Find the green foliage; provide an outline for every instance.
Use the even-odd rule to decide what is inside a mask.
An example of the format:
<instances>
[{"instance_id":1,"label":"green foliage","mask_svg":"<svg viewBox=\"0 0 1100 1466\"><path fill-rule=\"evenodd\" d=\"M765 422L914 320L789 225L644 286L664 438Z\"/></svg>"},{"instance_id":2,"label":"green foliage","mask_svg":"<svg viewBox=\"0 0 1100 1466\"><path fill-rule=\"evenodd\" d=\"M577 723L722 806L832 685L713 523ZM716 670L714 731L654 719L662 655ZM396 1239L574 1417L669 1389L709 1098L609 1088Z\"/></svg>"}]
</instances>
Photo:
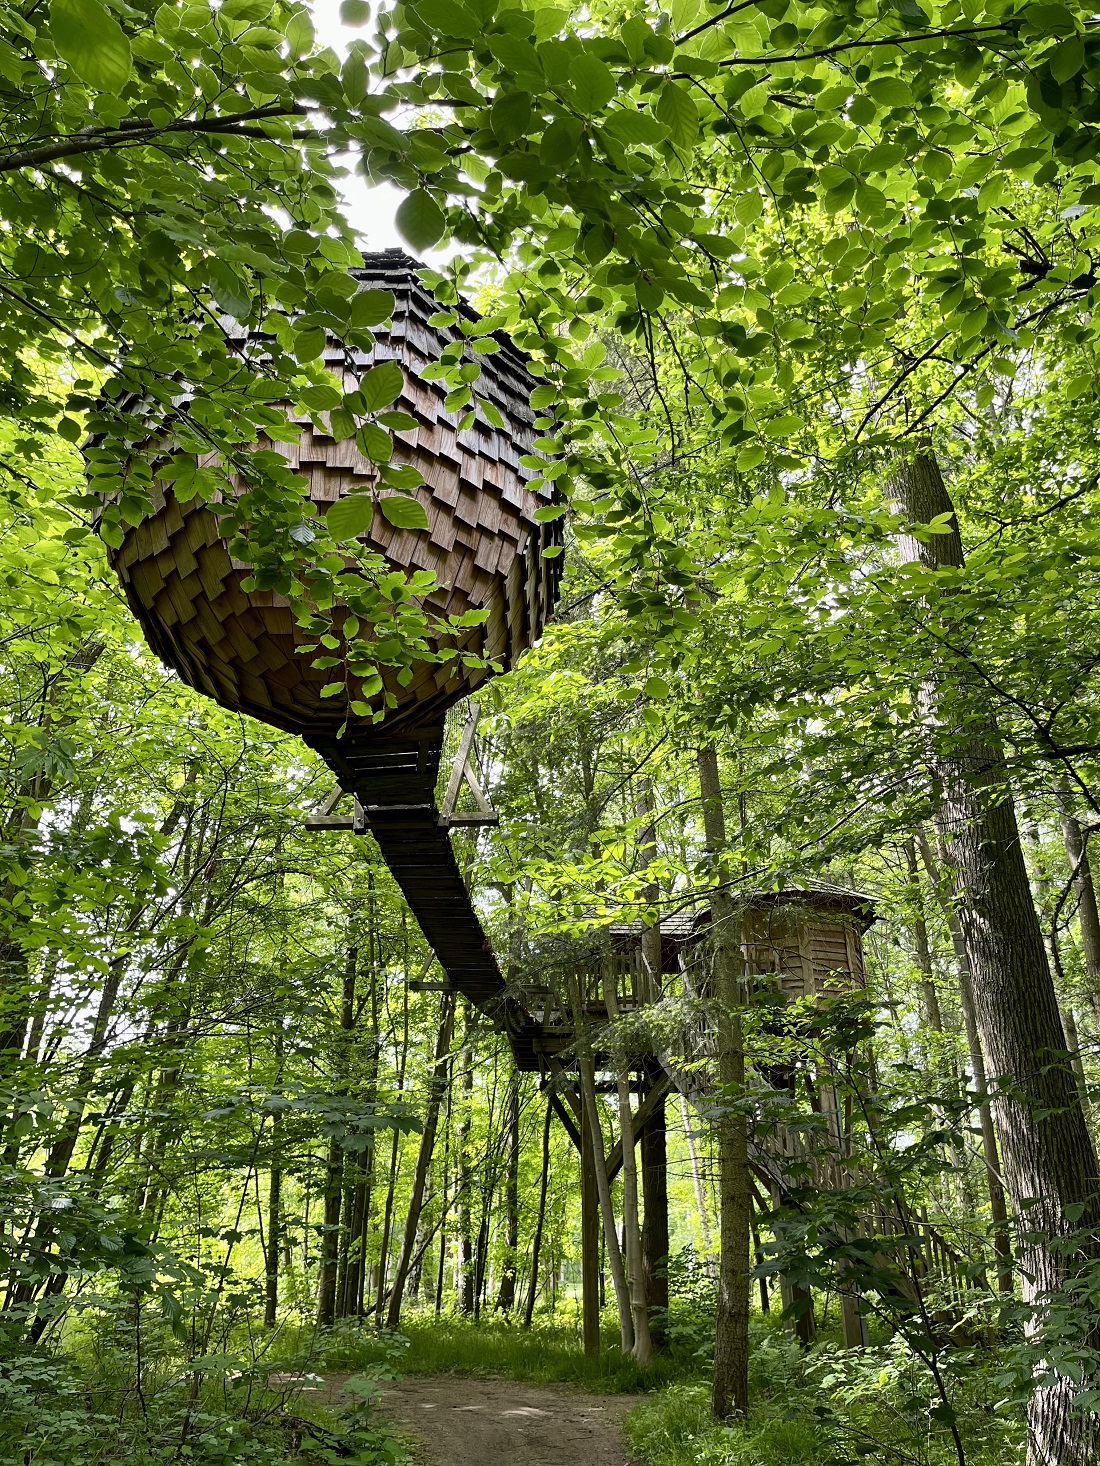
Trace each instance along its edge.
<instances>
[{"instance_id":1,"label":"green foliage","mask_svg":"<svg viewBox=\"0 0 1100 1466\"><path fill-rule=\"evenodd\" d=\"M754 1334L751 1370L753 1408L747 1421L717 1425L710 1415L708 1388L700 1382L674 1385L641 1404L627 1417L626 1432L633 1452L653 1466L853 1466L869 1458L889 1463L919 1462L926 1466L958 1460L951 1443L931 1435L906 1390L921 1373L920 1364L902 1348L875 1348L857 1354L823 1341L806 1353L790 1340L757 1325ZM961 1387L959 1418L966 1459L973 1466L1005 1466L1022 1459L1022 1434L1018 1416L998 1405L996 1371L988 1364L974 1363Z\"/></svg>"}]
</instances>

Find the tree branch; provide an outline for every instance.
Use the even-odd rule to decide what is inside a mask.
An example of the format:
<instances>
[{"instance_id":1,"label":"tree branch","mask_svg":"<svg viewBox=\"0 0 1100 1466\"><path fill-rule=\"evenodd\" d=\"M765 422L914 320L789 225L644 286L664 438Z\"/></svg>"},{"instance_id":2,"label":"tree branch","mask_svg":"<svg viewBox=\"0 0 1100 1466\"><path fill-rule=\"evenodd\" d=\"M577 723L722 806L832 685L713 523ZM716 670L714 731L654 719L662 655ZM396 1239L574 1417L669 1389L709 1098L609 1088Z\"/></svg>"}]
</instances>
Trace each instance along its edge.
<instances>
[{"instance_id":1,"label":"tree branch","mask_svg":"<svg viewBox=\"0 0 1100 1466\"><path fill-rule=\"evenodd\" d=\"M272 106L228 117L175 122L158 128L150 122L143 120L100 132L79 133L55 142L18 150L0 157L0 172L42 167L53 161L126 145L144 144L158 138L177 133L268 136L242 125L250 122L294 116L299 117L308 115L308 109L300 104L292 103L285 106Z\"/></svg>"}]
</instances>

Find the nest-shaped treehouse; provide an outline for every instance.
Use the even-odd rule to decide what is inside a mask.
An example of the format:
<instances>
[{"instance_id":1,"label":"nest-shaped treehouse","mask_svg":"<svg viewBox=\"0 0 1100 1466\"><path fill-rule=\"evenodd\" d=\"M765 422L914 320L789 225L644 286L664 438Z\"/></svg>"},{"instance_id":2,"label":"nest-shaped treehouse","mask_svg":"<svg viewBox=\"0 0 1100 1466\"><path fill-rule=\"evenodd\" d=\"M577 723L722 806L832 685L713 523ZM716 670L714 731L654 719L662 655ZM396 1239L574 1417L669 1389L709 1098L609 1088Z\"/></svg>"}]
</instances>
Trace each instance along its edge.
<instances>
[{"instance_id":1,"label":"nest-shaped treehouse","mask_svg":"<svg viewBox=\"0 0 1100 1466\"><path fill-rule=\"evenodd\" d=\"M554 540L554 526L537 524L532 516L543 500L528 485L534 474L519 463L535 439L529 395L533 385L521 355L506 337L494 338L498 351L480 357L479 394L495 406L505 425L499 430L480 420L464 431L444 408L445 387L421 375L460 331L427 323L440 306L416 278L416 263L397 250L366 257L364 268L354 272L363 289L392 291L395 303L391 327L378 331L371 352L350 351L333 339L324 348L325 365L352 391L365 370L386 360L400 363L405 385L394 406L415 418L416 428L394 433L394 463L415 465L426 481L416 493L428 517L427 530L396 529L378 508L362 540L401 571L430 570L441 587L422 601L432 617L488 610L488 621L463 633L459 646L507 666L540 634L556 597L559 562L540 553ZM181 503L167 484L155 488L153 511L110 554L129 603L152 649L189 684L224 706L311 739L336 733L349 717L344 697L321 699L321 689L332 677L295 650L304 637L284 596L241 588L252 567L232 558L215 514L198 498ZM346 493L385 489L375 466L350 438L338 442L302 418L299 441L256 444L277 451L309 482L309 497L322 515ZM384 720L388 731L438 722L447 708L474 688L487 674L456 659L446 663L421 662L407 687L386 672L384 685L397 701ZM348 730L354 738L366 725L352 716ZM350 696L359 701L362 692L352 680ZM381 692L366 702L379 706Z\"/></svg>"}]
</instances>

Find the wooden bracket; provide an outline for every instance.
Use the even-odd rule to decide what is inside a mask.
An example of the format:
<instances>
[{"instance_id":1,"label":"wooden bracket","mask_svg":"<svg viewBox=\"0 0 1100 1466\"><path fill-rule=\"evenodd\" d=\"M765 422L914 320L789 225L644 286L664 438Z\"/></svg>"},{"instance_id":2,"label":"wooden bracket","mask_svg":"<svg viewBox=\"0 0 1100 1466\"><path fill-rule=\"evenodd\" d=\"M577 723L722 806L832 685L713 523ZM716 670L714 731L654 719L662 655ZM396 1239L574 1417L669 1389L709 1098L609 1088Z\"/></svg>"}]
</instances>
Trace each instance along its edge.
<instances>
[{"instance_id":1,"label":"wooden bracket","mask_svg":"<svg viewBox=\"0 0 1100 1466\"><path fill-rule=\"evenodd\" d=\"M444 975L444 980L428 980L428 974L437 959L434 952L430 952L426 961L416 977L407 980L407 989L412 992L429 992L458 993L461 991Z\"/></svg>"},{"instance_id":2,"label":"wooden bracket","mask_svg":"<svg viewBox=\"0 0 1100 1466\"><path fill-rule=\"evenodd\" d=\"M469 715L463 731L438 818L438 824L445 828L453 826L494 826L499 824L499 816L493 809L479 782L472 763L471 754L479 713L479 703L471 701L469 705ZM455 808L464 779L473 796L478 810L474 813L456 813Z\"/></svg>"},{"instance_id":3,"label":"wooden bracket","mask_svg":"<svg viewBox=\"0 0 1100 1466\"><path fill-rule=\"evenodd\" d=\"M354 799L352 815L339 815L335 812L345 796L345 791L337 785L326 797L313 815L308 816L305 821L305 828L310 831L351 831L358 834L364 834L368 825L358 799Z\"/></svg>"}]
</instances>

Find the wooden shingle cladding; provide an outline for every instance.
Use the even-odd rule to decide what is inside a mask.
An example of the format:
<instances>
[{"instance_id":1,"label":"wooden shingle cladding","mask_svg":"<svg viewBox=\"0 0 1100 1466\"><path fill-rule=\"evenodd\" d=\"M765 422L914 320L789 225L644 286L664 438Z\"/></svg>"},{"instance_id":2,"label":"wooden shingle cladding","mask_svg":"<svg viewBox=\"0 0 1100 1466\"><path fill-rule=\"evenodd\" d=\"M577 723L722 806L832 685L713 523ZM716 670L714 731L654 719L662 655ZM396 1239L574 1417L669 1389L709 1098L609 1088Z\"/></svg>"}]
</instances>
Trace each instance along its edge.
<instances>
[{"instance_id":1,"label":"wooden shingle cladding","mask_svg":"<svg viewBox=\"0 0 1100 1466\"><path fill-rule=\"evenodd\" d=\"M444 409L445 388L421 375L459 331L426 324L439 305L415 279L416 263L397 250L368 257L356 275L365 289L389 289L396 299L391 329L379 332L372 352L348 351L331 339L323 352L326 364L351 390L368 367L392 359L401 365L406 383L396 404L416 420L415 428L394 434L394 462L416 466L427 480L416 496L425 508L429 527L421 532L393 528L378 508L363 540L401 570L431 570L441 587L422 601L429 613L443 617L487 609L488 620L449 643L509 667L542 631L556 599L561 560L541 555L558 537L557 525L536 523L533 512L548 498L529 487L534 474L519 459L532 452L535 433L528 397L534 384L518 351L503 338L492 338L499 350L479 356L468 350L483 370L474 392L497 408L506 426L498 431L480 418L466 431ZM334 677L294 649L306 637L296 628L286 599L274 593L243 592L240 585L252 568L230 558L215 515L198 499L179 504L169 486L156 486L152 514L126 532L122 545L110 554L132 608L155 652L188 683L225 706L304 735L335 733L348 715L344 696L321 700L320 689ZM308 481L310 498L322 514L347 492L394 493L380 482L377 468L349 439L339 443L304 420L298 442L257 444L278 452ZM399 702L385 717L389 729L433 723L490 674L454 659L447 663L419 662L407 688L398 684L395 671L383 673L385 686ZM349 736L372 724L351 718ZM363 700L377 707L382 694Z\"/></svg>"}]
</instances>

